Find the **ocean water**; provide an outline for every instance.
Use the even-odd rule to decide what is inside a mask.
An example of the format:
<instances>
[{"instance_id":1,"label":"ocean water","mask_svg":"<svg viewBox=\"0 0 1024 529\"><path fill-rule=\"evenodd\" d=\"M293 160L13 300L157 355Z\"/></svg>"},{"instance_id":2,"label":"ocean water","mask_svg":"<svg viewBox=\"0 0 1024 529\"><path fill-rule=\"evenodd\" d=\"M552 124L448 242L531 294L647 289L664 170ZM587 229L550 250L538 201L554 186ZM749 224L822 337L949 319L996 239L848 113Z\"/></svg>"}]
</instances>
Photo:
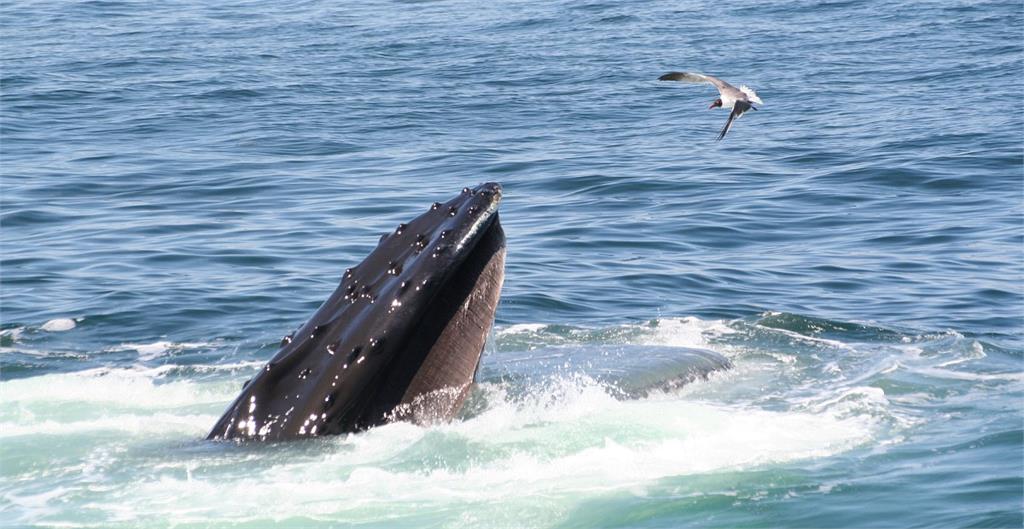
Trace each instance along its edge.
<instances>
[{"instance_id":1,"label":"ocean water","mask_svg":"<svg viewBox=\"0 0 1024 529\"><path fill-rule=\"evenodd\" d=\"M6 0L0 11L0 527L403 527L486 528L849 527L1021 527L1024 523L1024 114L1024 6L1019 2L908 1L818 2L569 1L159 2ZM459 420L431 426L392 424L354 435L268 445L206 442L202 439L245 382L334 288L341 274L373 249L379 235L469 185L488 180L505 186L501 215L508 238L507 281L475 392ZM735 368L679 389L622 399L615 381L656 380L678 347L700 347L728 356ZM724 141L713 141L728 114L706 109L717 94L707 86L655 81L669 70L699 70L754 87L766 104L738 121Z\"/></svg>"}]
</instances>

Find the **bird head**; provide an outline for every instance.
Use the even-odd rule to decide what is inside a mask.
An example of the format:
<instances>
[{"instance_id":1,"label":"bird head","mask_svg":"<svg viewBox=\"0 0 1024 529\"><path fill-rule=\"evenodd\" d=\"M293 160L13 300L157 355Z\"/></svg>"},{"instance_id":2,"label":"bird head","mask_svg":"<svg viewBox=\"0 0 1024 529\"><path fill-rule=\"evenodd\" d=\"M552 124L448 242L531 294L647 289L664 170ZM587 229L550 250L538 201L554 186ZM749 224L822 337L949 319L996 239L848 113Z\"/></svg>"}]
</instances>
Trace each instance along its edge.
<instances>
[{"instance_id":1,"label":"bird head","mask_svg":"<svg viewBox=\"0 0 1024 529\"><path fill-rule=\"evenodd\" d=\"M708 108L711 109L719 107L722 107L723 104L721 99L719 98L714 101Z\"/></svg>"}]
</instances>

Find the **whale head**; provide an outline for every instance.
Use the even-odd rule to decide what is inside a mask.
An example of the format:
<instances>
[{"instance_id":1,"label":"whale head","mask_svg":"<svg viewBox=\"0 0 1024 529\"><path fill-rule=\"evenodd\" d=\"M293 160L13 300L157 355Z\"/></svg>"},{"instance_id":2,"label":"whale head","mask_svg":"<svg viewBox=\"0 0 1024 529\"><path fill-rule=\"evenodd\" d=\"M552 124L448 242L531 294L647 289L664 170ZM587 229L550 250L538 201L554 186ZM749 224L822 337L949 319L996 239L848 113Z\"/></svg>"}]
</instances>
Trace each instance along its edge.
<instances>
[{"instance_id":1,"label":"whale head","mask_svg":"<svg viewBox=\"0 0 1024 529\"><path fill-rule=\"evenodd\" d=\"M209 434L208 439L280 440L357 431L393 420L427 422L450 419L459 411L476 373L482 350L492 325L504 276L505 239L498 216L502 188L495 182L461 190L460 194L445 202L435 202L424 213L381 237L378 246L359 264L346 270L339 286L295 333L283 339L280 350L246 385Z\"/></svg>"}]
</instances>

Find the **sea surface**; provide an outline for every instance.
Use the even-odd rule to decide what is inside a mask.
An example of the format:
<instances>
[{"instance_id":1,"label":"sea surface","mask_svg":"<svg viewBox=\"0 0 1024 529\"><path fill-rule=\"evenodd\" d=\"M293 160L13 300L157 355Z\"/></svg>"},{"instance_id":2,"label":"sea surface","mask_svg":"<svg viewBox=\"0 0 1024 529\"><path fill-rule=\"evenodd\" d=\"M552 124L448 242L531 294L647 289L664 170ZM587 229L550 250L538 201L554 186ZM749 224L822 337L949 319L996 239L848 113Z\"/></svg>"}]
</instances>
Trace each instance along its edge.
<instances>
[{"instance_id":1,"label":"sea surface","mask_svg":"<svg viewBox=\"0 0 1024 529\"><path fill-rule=\"evenodd\" d=\"M685 0L161 2L4 0L0 13L0 527L672 528L679 527L1022 527L1024 520L1024 9L1020 1L700 2ZM509 240L505 288L473 396L458 421L432 425L393 424L352 435L278 444L207 442L202 439L239 390L386 231L474 184L489 181L505 186L500 216ZM658 380L681 346L708 349L730 358L735 368L686 386L623 399L619 383ZM728 113L706 108L717 97L713 87L656 81L670 70L700 71L754 87L765 102L715 142Z\"/></svg>"}]
</instances>

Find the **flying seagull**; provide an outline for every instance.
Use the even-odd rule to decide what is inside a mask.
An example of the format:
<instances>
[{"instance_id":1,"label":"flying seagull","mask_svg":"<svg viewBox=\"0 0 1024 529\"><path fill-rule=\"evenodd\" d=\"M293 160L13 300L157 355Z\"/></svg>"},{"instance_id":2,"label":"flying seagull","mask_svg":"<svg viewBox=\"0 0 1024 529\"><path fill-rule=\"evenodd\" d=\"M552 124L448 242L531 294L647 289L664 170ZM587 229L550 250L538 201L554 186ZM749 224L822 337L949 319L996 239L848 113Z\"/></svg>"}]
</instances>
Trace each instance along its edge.
<instances>
[{"instance_id":1,"label":"flying seagull","mask_svg":"<svg viewBox=\"0 0 1024 529\"><path fill-rule=\"evenodd\" d=\"M715 100L708 109L719 107L731 109L729 117L717 140L723 139L732 126L733 121L749 110L758 110L752 103L763 104L762 100L758 97L754 90L744 85L736 88L723 80L713 76L688 72L670 72L659 77L659 81L676 81L694 83L708 83L714 85L720 93L720 98Z\"/></svg>"}]
</instances>

